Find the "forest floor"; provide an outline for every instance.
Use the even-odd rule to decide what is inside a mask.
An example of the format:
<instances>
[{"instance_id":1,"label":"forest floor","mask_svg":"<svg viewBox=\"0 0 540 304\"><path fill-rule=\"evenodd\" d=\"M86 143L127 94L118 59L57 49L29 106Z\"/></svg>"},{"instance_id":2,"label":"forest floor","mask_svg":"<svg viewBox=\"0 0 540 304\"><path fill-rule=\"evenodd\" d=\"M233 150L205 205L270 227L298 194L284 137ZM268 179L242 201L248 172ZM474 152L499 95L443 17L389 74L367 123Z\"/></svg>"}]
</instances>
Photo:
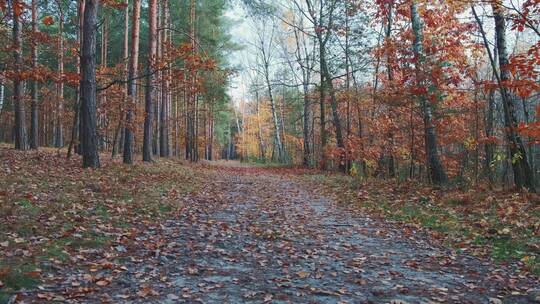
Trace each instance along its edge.
<instances>
[{"instance_id":1,"label":"forest floor","mask_svg":"<svg viewBox=\"0 0 540 304\"><path fill-rule=\"evenodd\" d=\"M538 255L538 203L535 196L523 194L440 191L407 183L399 184L378 181L360 182L348 177L298 169L271 169L223 162L189 165L171 159L127 167L116 161L104 161L100 170L82 170L79 159L67 160L55 150L21 153L0 145L0 302L117 303L493 303L540 303L540 286L536 271Z\"/></svg>"}]
</instances>

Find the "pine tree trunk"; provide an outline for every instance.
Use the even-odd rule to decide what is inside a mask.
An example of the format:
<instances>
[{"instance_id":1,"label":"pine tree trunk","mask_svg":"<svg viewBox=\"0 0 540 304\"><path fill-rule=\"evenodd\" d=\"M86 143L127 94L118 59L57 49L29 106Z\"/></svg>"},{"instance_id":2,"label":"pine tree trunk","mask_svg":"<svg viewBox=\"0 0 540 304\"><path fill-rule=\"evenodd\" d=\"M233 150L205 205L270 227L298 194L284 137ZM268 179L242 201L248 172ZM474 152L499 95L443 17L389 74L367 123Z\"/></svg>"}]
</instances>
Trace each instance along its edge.
<instances>
[{"instance_id":1,"label":"pine tree trunk","mask_svg":"<svg viewBox=\"0 0 540 304\"><path fill-rule=\"evenodd\" d=\"M197 75L196 71L191 71L192 75L187 75L189 86L185 107L186 121L186 158L193 162L198 161L197 152L198 149L196 139L197 135L196 120L197 111L196 107L197 103L197 96L196 89ZM197 45L196 42L196 33L195 29L196 19L196 0L190 0L190 34L192 51L195 55Z\"/></svg>"},{"instance_id":2,"label":"pine tree trunk","mask_svg":"<svg viewBox=\"0 0 540 304\"><path fill-rule=\"evenodd\" d=\"M126 83L124 94L121 104L119 108L119 118L117 127L114 135L112 155L110 156L114 159L118 152L118 151L122 150L123 128L123 122L124 118L123 111L127 101L127 96L128 84ZM124 33L123 50L124 72L124 77L128 77L129 67L129 62L128 64L129 56L129 0L126 0L126 5L124 11Z\"/></svg>"},{"instance_id":3,"label":"pine tree trunk","mask_svg":"<svg viewBox=\"0 0 540 304\"><path fill-rule=\"evenodd\" d=\"M169 127L168 116L170 100L169 99L169 81L167 71L163 71L162 74L161 101L160 122L160 157L167 157L170 155L169 148L168 136L169 132ZM167 46L169 42L168 37L168 32L167 28L169 27L169 0L162 0L162 35L163 39L162 40L161 46L162 60L167 54Z\"/></svg>"},{"instance_id":4,"label":"pine tree trunk","mask_svg":"<svg viewBox=\"0 0 540 304\"><path fill-rule=\"evenodd\" d=\"M210 106L210 120L211 118L210 125L209 135L208 152L208 160L212 161L213 159L213 152L214 132L214 120L215 122L214 113L214 106L215 100L213 100L213 102Z\"/></svg>"},{"instance_id":5,"label":"pine tree trunk","mask_svg":"<svg viewBox=\"0 0 540 304\"><path fill-rule=\"evenodd\" d=\"M28 150L29 148L27 137L26 122L23 95L23 85L21 75L23 63L22 52L22 36L21 38L22 31L20 17L17 13L22 11L22 6L25 5L18 0L11 0L11 13L13 21L13 50L15 69L15 76L13 80L13 93L14 111L15 123L14 127L15 137L15 149L20 150Z\"/></svg>"},{"instance_id":6,"label":"pine tree trunk","mask_svg":"<svg viewBox=\"0 0 540 304\"><path fill-rule=\"evenodd\" d=\"M146 86L147 84L145 99L145 114L146 112L144 127L143 150L143 161L149 162L152 161L152 140L154 107L153 102L155 87L155 70L157 51L157 0L150 0L149 5L149 53L147 67Z\"/></svg>"},{"instance_id":7,"label":"pine tree trunk","mask_svg":"<svg viewBox=\"0 0 540 304\"><path fill-rule=\"evenodd\" d=\"M131 40L131 54L129 60L127 92L127 109L124 136L124 141L123 162L126 164L133 164L134 142L134 111L136 96L136 84L135 79L137 76L139 49L140 12L141 0L134 0L133 3Z\"/></svg>"},{"instance_id":8,"label":"pine tree trunk","mask_svg":"<svg viewBox=\"0 0 540 304\"><path fill-rule=\"evenodd\" d=\"M38 107L38 84L37 80L33 80L31 86L31 124L29 142L31 149L37 149L39 145L39 134ZM38 31L38 11L37 0L32 0L32 32L35 36ZM33 40L31 49L32 59L32 67L35 73L37 72L38 56L38 45L36 41Z\"/></svg>"},{"instance_id":9,"label":"pine tree trunk","mask_svg":"<svg viewBox=\"0 0 540 304\"><path fill-rule=\"evenodd\" d=\"M68 149L67 158L71 157L74 148L77 153L82 154L82 150L81 145L77 142L80 134L80 116L81 96L80 85L77 89L76 94L74 112L75 110L74 116L71 133L71 140ZM78 13L79 26L77 30L77 39L81 47L82 45L82 38L83 34L82 30L83 28L84 18L85 0L78 1ZM81 67L80 56L77 56L76 62L76 66L77 74L81 74Z\"/></svg>"},{"instance_id":10,"label":"pine tree trunk","mask_svg":"<svg viewBox=\"0 0 540 304\"><path fill-rule=\"evenodd\" d=\"M109 27L109 15L106 10L102 14L103 20L101 36L101 58L100 65L102 70L105 70L108 66L108 47L109 43L108 39ZM103 151L107 150L108 146L107 140L108 136L108 126L107 117L105 113L100 113L98 117L98 127L102 133L99 138L99 142L100 150ZM107 104L107 94L101 94L98 98L99 102L98 107L103 104Z\"/></svg>"},{"instance_id":11,"label":"pine tree trunk","mask_svg":"<svg viewBox=\"0 0 540 304\"><path fill-rule=\"evenodd\" d=\"M64 70L64 27L64 16L63 9L59 0L58 2L59 16L58 59L58 73L57 98L57 106L55 126L54 135L54 146L59 148L64 146L64 130L63 126L64 106L64 82L63 78Z\"/></svg>"},{"instance_id":12,"label":"pine tree trunk","mask_svg":"<svg viewBox=\"0 0 540 304\"><path fill-rule=\"evenodd\" d=\"M100 167L98 148L97 118L96 81L96 44L97 20L97 16L99 0L86 0L85 7L83 31L83 38L81 62L81 69L82 73L81 86L81 141L83 153L83 167L88 167L95 168Z\"/></svg>"}]
</instances>

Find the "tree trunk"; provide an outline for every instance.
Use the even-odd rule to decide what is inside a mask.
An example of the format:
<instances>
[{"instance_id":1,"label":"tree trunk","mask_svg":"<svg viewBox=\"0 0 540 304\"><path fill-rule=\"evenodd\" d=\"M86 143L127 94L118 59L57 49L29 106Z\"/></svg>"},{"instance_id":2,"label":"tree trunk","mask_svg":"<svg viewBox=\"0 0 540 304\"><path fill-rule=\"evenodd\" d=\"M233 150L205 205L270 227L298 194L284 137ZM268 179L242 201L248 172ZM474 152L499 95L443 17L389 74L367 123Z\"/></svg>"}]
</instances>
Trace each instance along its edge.
<instances>
[{"instance_id":1,"label":"tree trunk","mask_svg":"<svg viewBox=\"0 0 540 304\"><path fill-rule=\"evenodd\" d=\"M157 50L157 0L150 0L149 5L149 53L147 67L146 86L147 84L145 99L145 114L146 112L144 127L143 150L143 161L148 162L152 162L152 136L154 108L153 107L153 101L155 89L155 73Z\"/></svg>"},{"instance_id":2,"label":"tree trunk","mask_svg":"<svg viewBox=\"0 0 540 304\"><path fill-rule=\"evenodd\" d=\"M299 30L294 29L295 40L297 49L296 56L297 61L301 68L302 72L303 102L303 165L307 167L312 167L312 150L311 131L310 126L312 119L309 85L311 79L310 64L310 59L305 41L305 36L299 34ZM301 51L302 49L304 52L304 58L302 58ZM303 25L301 22L301 28L303 31ZM300 39L302 36L302 42Z\"/></svg>"},{"instance_id":3,"label":"tree trunk","mask_svg":"<svg viewBox=\"0 0 540 304\"><path fill-rule=\"evenodd\" d=\"M59 16L58 59L58 73L57 98L57 106L55 126L54 135L54 143L55 147L59 148L64 146L64 130L63 126L64 98L64 81L63 79L64 69L64 16L63 9L61 5L61 1L57 1L59 12Z\"/></svg>"},{"instance_id":4,"label":"tree trunk","mask_svg":"<svg viewBox=\"0 0 540 304\"><path fill-rule=\"evenodd\" d=\"M345 159L343 153L345 148L344 141L342 133L342 128L341 121L339 116L337 100L333 83L327 65L326 58L321 60L322 66L322 70L325 75L326 87L330 94L331 105L332 115L332 121L334 126L336 138L337 147L340 149L339 166L340 171L345 172L346 168ZM322 53L325 54L325 52Z\"/></svg>"},{"instance_id":5,"label":"tree trunk","mask_svg":"<svg viewBox=\"0 0 540 304\"><path fill-rule=\"evenodd\" d=\"M392 125L388 135L389 145L390 145L388 153L389 160L388 161L388 173L391 178L395 177L396 173L395 165L394 148L394 131ZM393 13L394 1L389 1L388 5L387 24L385 33L385 37L388 41L391 38L392 30ZM387 58L387 68L388 80L391 85L394 79L392 64L393 60L392 56L389 51ZM392 109L389 109L389 115L392 120L395 117Z\"/></svg>"},{"instance_id":6,"label":"tree trunk","mask_svg":"<svg viewBox=\"0 0 540 304\"><path fill-rule=\"evenodd\" d=\"M321 76L321 90L327 91L330 95L332 115L332 121L335 129L336 137L337 147L342 150L345 148L343 139L341 122L339 116L338 109L337 100L334 87L330 73L328 69L326 58L326 43L321 34L318 34L319 45ZM343 154L340 154L339 162L339 166L340 170L344 172L346 167L344 157L343 159ZM321 100L321 114L324 109L324 102L325 101ZM325 96L325 94L321 93L321 96ZM325 116L321 115L321 120ZM339 151L341 153L344 151ZM324 147L323 152L324 154Z\"/></svg>"},{"instance_id":7,"label":"tree trunk","mask_svg":"<svg viewBox=\"0 0 540 304\"><path fill-rule=\"evenodd\" d=\"M96 84L96 43L97 21L97 16L99 0L86 0L85 7L83 31L83 38L81 62L82 77L81 82L81 141L83 153L83 167L87 167L96 168L100 166L98 150L97 117Z\"/></svg>"},{"instance_id":8,"label":"tree trunk","mask_svg":"<svg viewBox=\"0 0 540 304\"><path fill-rule=\"evenodd\" d=\"M174 97L174 115L175 119L174 124L174 141L173 139L174 145L174 151L175 157L179 157L180 153L179 132L179 103L179 97L177 93Z\"/></svg>"},{"instance_id":9,"label":"tree trunk","mask_svg":"<svg viewBox=\"0 0 540 304\"><path fill-rule=\"evenodd\" d=\"M15 69L15 76L13 80L13 93L14 111L15 123L14 127L15 137L15 149L24 151L29 149L27 138L26 122L23 95L23 86L21 76L23 63L22 52L22 36L21 38L22 31L20 17L24 4L17 0L11 0L11 10L13 22L13 50Z\"/></svg>"},{"instance_id":10,"label":"tree trunk","mask_svg":"<svg viewBox=\"0 0 540 304\"><path fill-rule=\"evenodd\" d=\"M214 132L214 120L215 122L214 113L214 106L215 100L213 100L213 102L210 106L210 119L211 119L209 128L210 128L209 132L209 136L208 151L208 160L211 161L213 160L213 152Z\"/></svg>"},{"instance_id":11,"label":"tree trunk","mask_svg":"<svg viewBox=\"0 0 540 304\"><path fill-rule=\"evenodd\" d=\"M319 103L320 109L320 126L321 148L321 166L320 166L322 170L326 170L327 168L326 147L327 143L326 126L325 101L326 103L326 83L324 74L320 73ZM320 55L319 59L322 58L322 50L320 47L319 51Z\"/></svg>"},{"instance_id":12,"label":"tree trunk","mask_svg":"<svg viewBox=\"0 0 540 304\"><path fill-rule=\"evenodd\" d=\"M80 116L81 96L80 85L77 89L76 94L74 110L74 116L71 133L71 140L68 149L67 158L70 158L72 154L72 150L75 149L76 152L80 154L82 153L80 144L78 143L78 139L80 132ZM84 19L85 0L78 1L78 18L79 22L77 32L77 38L80 45L82 47L82 37L83 33L82 31ZM77 56L76 61L76 66L77 74L81 74L81 67L80 56Z\"/></svg>"},{"instance_id":13,"label":"tree trunk","mask_svg":"<svg viewBox=\"0 0 540 304\"><path fill-rule=\"evenodd\" d=\"M427 160L427 166L429 171L429 175L433 183L439 185L447 183L447 176L444 168L439 158L436 127L434 121L432 104L424 94L420 94L420 100L423 112L425 136L425 145ZM411 12L411 19L414 37L413 49L416 58L417 90L424 90L427 86L425 79L424 72L420 70L426 63L425 56L423 52L423 26L421 18L418 12L416 2L413 1L410 8Z\"/></svg>"},{"instance_id":14,"label":"tree trunk","mask_svg":"<svg viewBox=\"0 0 540 304\"><path fill-rule=\"evenodd\" d=\"M126 115L123 158L123 162L126 164L133 164L134 140L134 111L136 96L136 84L135 79L137 76L139 49L140 10L141 0L134 0L133 3L131 40L131 54L129 60L127 92L127 111Z\"/></svg>"},{"instance_id":15,"label":"tree trunk","mask_svg":"<svg viewBox=\"0 0 540 304\"><path fill-rule=\"evenodd\" d=\"M161 98L160 125L160 157L168 157L170 154L170 150L168 138L169 134L169 120L168 118L170 101L169 98L169 85L170 87L167 71L162 71L162 85L161 89L162 93ZM161 48L162 58L166 59L169 40L168 30L165 29L169 27L169 0L162 0L162 35Z\"/></svg>"},{"instance_id":16,"label":"tree trunk","mask_svg":"<svg viewBox=\"0 0 540 304\"><path fill-rule=\"evenodd\" d=\"M355 73L350 70L351 63L350 58L350 41L349 34L350 30L349 21L350 17L349 12L349 2L344 2L345 10L344 8L345 18L345 57L346 79L346 132L345 140L346 140L347 147L344 147L345 172L349 174L352 167L352 163L349 146L351 131L351 105L350 94L351 73Z\"/></svg>"},{"instance_id":17,"label":"tree trunk","mask_svg":"<svg viewBox=\"0 0 540 304\"><path fill-rule=\"evenodd\" d=\"M121 104L119 108L119 119L117 128L114 135L113 147L112 154L112 158L115 158L116 154L121 150L122 143L123 123L124 117L123 113L124 107L127 101L127 96L128 84L126 83L123 99ZM124 11L124 33L123 50L124 72L124 77L128 77L129 69L129 63L128 65L129 57L129 0L126 0L126 5Z\"/></svg>"},{"instance_id":18,"label":"tree trunk","mask_svg":"<svg viewBox=\"0 0 540 304\"><path fill-rule=\"evenodd\" d=\"M500 75L500 88L503 104L505 128L512 160L511 161L514 174L514 183L519 188L527 188L530 192L535 192L535 178L528 161L527 154L520 136L516 131L518 124L516 116L515 104L515 100L507 88L503 86L504 82L511 80L511 75L508 68L509 62L509 57L507 48L506 33L506 22L504 14L504 9L500 1L494 1L491 3L495 24L495 29L497 44Z\"/></svg>"},{"instance_id":19,"label":"tree trunk","mask_svg":"<svg viewBox=\"0 0 540 304\"><path fill-rule=\"evenodd\" d=\"M0 117L2 117L4 112L5 96L5 79L3 73L0 73ZM6 126L0 119L0 141L6 141L5 132L6 134Z\"/></svg>"},{"instance_id":20,"label":"tree trunk","mask_svg":"<svg viewBox=\"0 0 540 304\"><path fill-rule=\"evenodd\" d=\"M271 108L272 115L272 119L274 126L274 139L278 154L278 162L284 162L284 151L282 142L280 126L276 105L274 97L272 87L269 76L269 64L266 60L264 64L265 74L265 78L267 86L267 90L269 97Z\"/></svg>"},{"instance_id":21,"label":"tree trunk","mask_svg":"<svg viewBox=\"0 0 540 304\"><path fill-rule=\"evenodd\" d=\"M39 145L39 134L38 107L38 81L34 79L31 85L31 125L29 141L30 147L32 149L37 149ZM38 31L38 9L37 0L32 0L32 32L35 36ZM31 49L32 59L32 66L34 74L37 72L38 58L38 45L36 41L32 41Z\"/></svg>"},{"instance_id":22,"label":"tree trunk","mask_svg":"<svg viewBox=\"0 0 540 304\"><path fill-rule=\"evenodd\" d=\"M195 71L191 71L191 75L187 75L187 80L189 84L189 87L187 91L187 96L185 102L186 128L186 158L193 162L198 161L197 151L198 149L196 141L197 134L196 123L196 105L197 95L196 91L197 74ZM196 17L196 0L190 0L190 40L193 54L195 54L197 45L196 42L196 33L195 29Z\"/></svg>"},{"instance_id":23,"label":"tree trunk","mask_svg":"<svg viewBox=\"0 0 540 304\"><path fill-rule=\"evenodd\" d=\"M309 87L304 83L303 109L303 165L308 167L312 167L312 157L311 153L312 147L310 132L311 134L310 125L312 119L311 110L310 105L311 107L309 96Z\"/></svg>"},{"instance_id":24,"label":"tree trunk","mask_svg":"<svg viewBox=\"0 0 540 304\"><path fill-rule=\"evenodd\" d=\"M0 75L0 115L3 109L4 102L5 96L5 80L4 75Z\"/></svg>"},{"instance_id":25,"label":"tree trunk","mask_svg":"<svg viewBox=\"0 0 540 304\"><path fill-rule=\"evenodd\" d=\"M494 90L490 90L488 94L488 98L487 102L488 102L487 112L485 115L485 134L486 138L491 138L493 135L494 110L495 106L495 97ZM487 142L484 147L485 151L485 161L484 168L485 174L488 178L490 185L492 185L494 181L493 173L491 168L494 152L494 146L492 142Z\"/></svg>"},{"instance_id":26,"label":"tree trunk","mask_svg":"<svg viewBox=\"0 0 540 304\"><path fill-rule=\"evenodd\" d=\"M102 15L103 21L101 35L101 58L100 65L103 72L108 66L108 52L109 40L108 36L109 30L109 14L107 11L103 11ZM107 115L104 113L99 113L98 120L98 129L100 129L102 134L100 134L99 139L99 145L101 151L107 150L108 146L107 137L108 139L108 126ZM102 93L99 97L98 107L103 104L107 104L107 93Z\"/></svg>"},{"instance_id":27,"label":"tree trunk","mask_svg":"<svg viewBox=\"0 0 540 304\"><path fill-rule=\"evenodd\" d=\"M266 152L264 140L260 118L260 107L259 94L258 90L255 92L256 96L256 111L257 119L258 135L260 155L260 160L265 161L266 159Z\"/></svg>"}]
</instances>

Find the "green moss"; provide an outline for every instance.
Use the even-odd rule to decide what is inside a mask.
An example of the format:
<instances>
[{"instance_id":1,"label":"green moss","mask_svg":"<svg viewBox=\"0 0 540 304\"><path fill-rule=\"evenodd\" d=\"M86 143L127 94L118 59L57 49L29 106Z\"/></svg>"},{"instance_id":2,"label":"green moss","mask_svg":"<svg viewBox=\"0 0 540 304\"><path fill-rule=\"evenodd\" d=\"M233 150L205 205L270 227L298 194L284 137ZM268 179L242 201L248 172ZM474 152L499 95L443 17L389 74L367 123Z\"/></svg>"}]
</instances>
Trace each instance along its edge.
<instances>
[{"instance_id":1,"label":"green moss","mask_svg":"<svg viewBox=\"0 0 540 304\"><path fill-rule=\"evenodd\" d=\"M525 254L527 252L526 245L524 242L518 240L514 240L509 237L498 237L491 240L492 250L492 256L495 260L500 261L505 261L513 258L518 259L522 258Z\"/></svg>"},{"instance_id":2,"label":"green moss","mask_svg":"<svg viewBox=\"0 0 540 304\"><path fill-rule=\"evenodd\" d=\"M16 204L21 208L23 212L31 216L36 216L40 213L41 209L37 206L34 205L31 201L24 199L19 201Z\"/></svg>"},{"instance_id":3,"label":"green moss","mask_svg":"<svg viewBox=\"0 0 540 304\"><path fill-rule=\"evenodd\" d=\"M159 206L159 212L162 214L168 214L173 210L172 206L162 203L160 203Z\"/></svg>"},{"instance_id":4,"label":"green moss","mask_svg":"<svg viewBox=\"0 0 540 304\"><path fill-rule=\"evenodd\" d=\"M33 227L31 223L22 223L18 225L17 225L15 229L16 233L20 236L25 237L29 237L35 235Z\"/></svg>"},{"instance_id":5,"label":"green moss","mask_svg":"<svg viewBox=\"0 0 540 304\"><path fill-rule=\"evenodd\" d=\"M42 249L42 254L39 258L43 260L54 259L56 259L60 261L64 261L68 260L69 256L69 254L65 251L64 246L65 244L62 242L56 242L47 246Z\"/></svg>"},{"instance_id":6,"label":"green moss","mask_svg":"<svg viewBox=\"0 0 540 304\"><path fill-rule=\"evenodd\" d=\"M31 276L29 274L36 269L34 265L26 264L10 265L0 264L0 269L8 269L10 271L0 277L5 286L0 290L0 303L7 303L14 293L22 289L30 289L34 287L39 283L38 279Z\"/></svg>"},{"instance_id":7,"label":"green moss","mask_svg":"<svg viewBox=\"0 0 540 304\"><path fill-rule=\"evenodd\" d=\"M85 248L89 249L96 248L100 248L105 246L113 239L106 235L100 233L94 232L88 232L83 235L82 238L66 238L65 245L76 249Z\"/></svg>"},{"instance_id":8,"label":"green moss","mask_svg":"<svg viewBox=\"0 0 540 304\"><path fill-rule=\"evenodd\" d=\"M107 206L106 206L102 204L98 204L95 208L94 211L95 215L99 217L101 219L105 221L108 221L110 218L109 210L108 210Z\"/></svg>"}]
</instances>

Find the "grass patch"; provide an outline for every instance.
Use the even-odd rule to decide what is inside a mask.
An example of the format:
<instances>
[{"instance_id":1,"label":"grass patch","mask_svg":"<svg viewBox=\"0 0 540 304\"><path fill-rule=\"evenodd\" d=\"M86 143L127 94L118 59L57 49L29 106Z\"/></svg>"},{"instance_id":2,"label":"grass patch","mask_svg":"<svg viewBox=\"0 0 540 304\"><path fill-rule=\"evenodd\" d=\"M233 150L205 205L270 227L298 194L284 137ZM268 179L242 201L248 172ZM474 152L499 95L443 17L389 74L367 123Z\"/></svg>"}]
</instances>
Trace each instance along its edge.
<instances>
[{"instance_id":1,"label":"grass patch","mask_svg":"<svg viewBox=\"0 0 540 304\"><path fill-rule=\"evenodd\" d=\"M106 221L110 220L110 216L108 208L104 205L103 204L99 204L94 210L94 214L99 218L102 220Z\"/></svg>"},{"instance_id":2,"label":"grass patch","mask_svg":"<svg viewBox=\"0 0 540 304\"><path fill-rule=\"evenodd\" d=\"M18 205L23 212L31 216L36 216L40 213L41 209L33 204L31 201L24 199L17 202L16 205Z\"/></svg>"},{"instance_id":3,"label":"grass patch","mask_svg":"<svg viewBox=\"0 0 540 304\"><path fill-rule=\"evenodd\" d=\"M66 245L61 242L58 242L51 244L43 248L42 249L42 254L39 258L43 260L50 260L52 259L60 261L67 261L69 257L69 254L65 251L64 246L64 245Z\"/></svg>"},{"instance_id":4,"label":"grass patch","mask_svg":"<svg viewBox=\"0 0 540 304\"><path fill-rule=\"evenodd\" d=\"M18 264L14 265L0 264L0 279L5 285L0 291L0 303L7 303L12 296L18 291L22 289L30 289L35 287L39 282L39 281L34 273L36 269L35 265L29 264Z\"/></svg>"},{"instance_id":5,"label":"grass patch","mask_svg":"<svg viewBox=\"0 0 540 304\"><path fill-rule=\"evenodd\" d=\"M311 184L324 194L334 196L339 201L368 213L380 215L388 219L410 224L430 230L443 236L446 243L457 248L470 247L473 251L481 253L487 249L493 259L500 262L521 260L532 274L540 275L540 253L538 249L540 214L540 207L526 194L504 193L491 193L484 191L437 190L417 183L398 183L394 181L364 180L342 175L328 175L317 174L303 176L302 180Z\"/></svg>"},{"instance_id":6,"label":"grass patch","mask_svg":"<svg viewBox=\"0 0 540 304\"><path fill-rule=\"evenodd\" d=\"M0 303L20 288L32 288L40 277L28 277L26 267L43 268L51 261L66 269L79 267L69 256L82 256L88 263L102 257L93 250L108 251L120 235L134 236L139 231L144 231L148 226L159 225L161 221L174 215L183 201L182 196L199 190L208 178L206 170L183 165L180 161L160 159L151 164L138 163L132 166L122 165L119 160L111 161L109 156L102 157L102 169L86 170L81 168L81 160L76 156L69 160L55 149L44 148L39 151L22 152L0 145L0 159L7 160L0 163L0 242L9 242L9 247L0 247L0 271L3 265L9 265L10 271L4 275L0 272L0 279L6 286L1 289Z\"/></svg>"}]
</instances>

